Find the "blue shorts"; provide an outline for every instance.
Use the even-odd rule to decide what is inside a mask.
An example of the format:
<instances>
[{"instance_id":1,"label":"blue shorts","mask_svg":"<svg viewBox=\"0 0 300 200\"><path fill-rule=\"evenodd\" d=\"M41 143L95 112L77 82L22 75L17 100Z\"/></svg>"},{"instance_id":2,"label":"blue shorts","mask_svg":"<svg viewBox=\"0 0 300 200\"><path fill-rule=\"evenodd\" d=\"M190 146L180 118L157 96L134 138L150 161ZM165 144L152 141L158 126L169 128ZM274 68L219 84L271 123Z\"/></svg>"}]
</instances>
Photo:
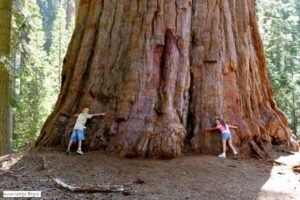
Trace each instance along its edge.
<instances>
[{"instance_id":1,"label":"blue shorts","mask_svg":"<svg viewBox=\"0 0 300 200\"><path fill-rule=\"evenodd\" d=\"M77 129L73 130L73 131L70 139L74 142L77 142L77 140L79 141L83 141L85 139L84 130L80 130Z\"/></svg>"},{"instance_id":2,"label":"blue shorts","mask_svg":"<svg viewBox=\"0 0 300 200\"><path fill-rule=\"evenodd\" d=\"M223 132L222 135L222 140L231 140L232 138L231 133L229 132Z\"/></svg>"}]
</instances>

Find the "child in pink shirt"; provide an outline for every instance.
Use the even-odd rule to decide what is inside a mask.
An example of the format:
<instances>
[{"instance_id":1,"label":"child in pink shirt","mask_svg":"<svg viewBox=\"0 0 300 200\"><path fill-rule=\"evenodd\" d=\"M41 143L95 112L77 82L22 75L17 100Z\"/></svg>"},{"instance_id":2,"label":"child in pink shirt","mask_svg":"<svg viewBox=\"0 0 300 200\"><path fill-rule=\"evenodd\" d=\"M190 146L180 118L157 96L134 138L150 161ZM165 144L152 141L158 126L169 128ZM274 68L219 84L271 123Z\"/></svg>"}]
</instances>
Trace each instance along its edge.
<instances>
[{"instance_id":1,"label":"child in pink shirt","mask_svg":"<svg viewBox=\"0 0 300 200\"><path fill-rule=\"evenodd\" d=\"M222 138L223 153L219 154L218 156L222 158L226 158L226 143L228 139L229 148L230 147L234 154L234 155L236 159L237 154L238 154L233 145L232 144L232 136L229 128L237 129L239 127L235 126L226 124L222 119L218 117L214 121L215 128L210 128L205 130L210 131L218 130L221 132Z\"/></svg>"}]
</instances>

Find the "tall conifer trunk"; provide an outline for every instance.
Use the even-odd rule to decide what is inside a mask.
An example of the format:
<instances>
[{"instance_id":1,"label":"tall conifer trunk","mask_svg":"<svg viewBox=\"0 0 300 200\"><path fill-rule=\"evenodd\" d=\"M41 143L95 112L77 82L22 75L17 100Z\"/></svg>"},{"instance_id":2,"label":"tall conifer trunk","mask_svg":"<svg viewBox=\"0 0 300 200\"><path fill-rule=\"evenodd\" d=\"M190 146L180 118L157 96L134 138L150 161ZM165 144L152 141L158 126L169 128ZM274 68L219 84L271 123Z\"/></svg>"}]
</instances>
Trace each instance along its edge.
<instances>
[{"instance_id":1,"label":"tall conifer trunk","mask_svg":"<svg viewBox=\"0 0 300 200\"><path fill-rule=\"evenodd\" d=\"M6 154L10 151L10 146L12 122L11 110L9 102L10 92L10 77L8 67L0 63L0 156ZM3 58L4 56L9 59L10 53L11 30L12 10L12 0L1 0L0 3L0 57Z\"/></svg>"},{"instance_id":2,"label":"tall conifer trunk","mask_svg":"<svg viewBox=\"0 0 300 200\"><path fill-rule=\"evenodd\" d=\"M193 151L205 153L215 153L220 150L219 143L221 135L217 132L209 133L204 130L210 127L214 117L223 116L228 123L238 125L237 131L233 131L233 142L242 152L249 155L254 152L263 157L275 143L297 148L297 145L291 142L291 133L287 126L287 121L283 113L277 108L272 95L272 89L268 78L262 43L257 27L253 0L121 0L80 0L77 23L63 66L61 91L54 111L48 118L36 143L37 149L67 143L76 118L72 116L84 106L90 107L91 112L107 112L104 118L93 118L88 124L86 147L90 149L102 149L130 157L172 158L182 154L185 138L191 138Z\"/></svg>"}]
</instances>

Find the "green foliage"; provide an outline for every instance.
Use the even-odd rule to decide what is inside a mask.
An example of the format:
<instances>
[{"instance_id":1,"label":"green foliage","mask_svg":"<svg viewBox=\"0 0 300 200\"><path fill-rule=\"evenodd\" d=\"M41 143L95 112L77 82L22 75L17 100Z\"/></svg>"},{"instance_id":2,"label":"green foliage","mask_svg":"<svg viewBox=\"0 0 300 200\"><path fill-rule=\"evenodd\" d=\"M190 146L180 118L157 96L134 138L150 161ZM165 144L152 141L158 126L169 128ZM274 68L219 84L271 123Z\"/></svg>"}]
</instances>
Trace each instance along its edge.
<instances>
[{"instance_id":1,"label":"green foliage","mask_svg":"<svg viewBox=\"0 0 300 200\"><path fill-rule=\"evenodd\" d=\"M300 40L299 36L300 26L299 13L300 15L300 3L296 0L257 0L256 5L258 21L262 38L264 43L267 63L268 65L269 73L273 87L275 100L280 109L283 110L288 118L290 128L292 129L295 134L299 133L299 129L300 105L300 99L295 97L300 96L299 77L300 67L299 62Z\"/></svg>"},{"instance_id":2,"label":"green foliage","mask_svg":"<svg viewBox=\"0 0 300 200\"><path fill-rule=\"evenodd\" d=\"M48 53L52 44L52 35L54 31L53 28L54 22L56 18L56 4L57 0L37 0L37 3L40 8L40 13L43 17L43 27L45 31L45 41L44 48Z\"/></svg>"},{"instance_id":3,"label":"green foliage","mask_svg":"<svg viewBox=\"0 0 300 200\"><path fill-rule=\"evenodd\" d=\"M42 19L39 13L39 7L36 5L35 0L28 0L18 5L19 15L14 15L15 25L15 30L22 30L20 31L16 31L15 35L16 47L16 53L20 53L20 65L16 66L15 72L16 70L15 78L19 84L15 86L18 102L18 110L16 110L16 124L15 133L17 133L17 137L13 142L13 146L15 150L21 150L25 149L31 145L37 136L46 116L44 112L42 112L42 105L44 101L45 93L45 89L43 86L43 80L45 79L44 68L46 66L44 60L48 57L43 47L44 43L43 39L45 34L42 25Z\"/></svg>"},{"instance_id":4,"label":"green foliage","mask_svg":"<svg viewBox=\"0 0 300 200\"><path fill-rule=\"evenodd\" d=\"M52 108L56 101L56 95L58 94L60 87L61 71L64 57L67 50L67 46L73 32L74 26L75 23L72 24L69 30L66 30L66 12L64 4L61 3L56 6L56 18L53 25L52 42L49 52L47 60L51 66L51 68L44 69L48 79L45 80L45 86L47 89L47 104L44 108L49 114ZM73 23L75 21L73 18Z\"/></svg>"},{"instance_id":5,"label":"green foliage","mask_svg":"<svg viewBox=\"0 0 300 200\"><path fill-rule=\"evenodd\" d=\"M3 56L1 57L0 58L0 65L3 65L6 69L10 69L9 68L12 64L10 58L5 57L7 56Z\"/></svg>"}]
</instances>

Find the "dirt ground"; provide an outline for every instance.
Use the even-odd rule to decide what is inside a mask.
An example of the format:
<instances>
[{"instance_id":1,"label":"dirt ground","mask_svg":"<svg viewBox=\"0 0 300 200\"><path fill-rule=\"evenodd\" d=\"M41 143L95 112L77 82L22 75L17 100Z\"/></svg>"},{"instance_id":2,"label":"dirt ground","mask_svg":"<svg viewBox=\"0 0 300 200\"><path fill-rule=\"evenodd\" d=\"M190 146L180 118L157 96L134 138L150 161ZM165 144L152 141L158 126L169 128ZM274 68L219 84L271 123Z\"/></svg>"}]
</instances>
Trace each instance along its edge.
<instances>
[{"instance_id":1,"label":"dirt ground","mask_svg":"<svg viewBox=\"0 0 300 200\"><path fill-rule=\"evenodd\" d=\"M87 152L83 157L74 153L68 156L64 152L52 151L41 153L25 153L15 154L9 157L0 157L1 168L0 175L0 191L7 190L37 190L42 191L42 199L138 199L148 199L152 200L159 199L180 199L223 200L227 199L260 200L275 200L300 199L300 174L295 174L292 170L292 166L300 164L300 152L290 155L273 151L272 158L267 160L245 159L240 159L236 160L219 158L215 156L203 155L195 155L183 157L171 160L146 160L124 159L94 151L95 152ZM73 185L96 184L124 184L126 191L129 191L127 195L121 192L109 193L77 193L71 192L57 186L54 181L46 175L46 171L50 169L53 171L54 175L69 184ZM143 180L143 184L136 183L137 178ZM48 163L45 170L43 158ZM274 165L273 159L279 162Z\"/></svg>"}]
</instances>

